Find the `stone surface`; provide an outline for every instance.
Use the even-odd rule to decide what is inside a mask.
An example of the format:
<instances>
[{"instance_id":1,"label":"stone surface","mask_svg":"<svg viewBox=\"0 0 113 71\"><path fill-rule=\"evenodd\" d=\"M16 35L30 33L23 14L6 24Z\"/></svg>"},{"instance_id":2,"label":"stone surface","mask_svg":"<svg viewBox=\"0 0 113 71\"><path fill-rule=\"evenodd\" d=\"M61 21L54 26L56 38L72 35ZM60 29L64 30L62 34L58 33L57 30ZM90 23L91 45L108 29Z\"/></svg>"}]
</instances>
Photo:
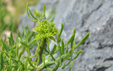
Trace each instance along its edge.
<instances>
[{"instance_id":1,"label":"stone surface","mask_svg":"<svg viewBox=\"0 0 113 71\"><path fill-rule=\"evenodd\" d=\"M56 8L57 8L57 13L54 21L59 29L60 29L61 23L65 24L64 25L64 30L62 36L62 37L65 41L66 42L70 37L72 33L74 28L75 28L77 32L76 31L77 43L82 39L85 34L89 32L91 33L87 41L78 48L77 50L82 49L83 51L83 52L75 61L73 66L72 71L113 71L113 0L53 0L53 2L49 1L46 2L46 0L42 0L37 6L32 9L38 8L37 9L41 8L41 3L43 4L44 2L48 4L48 2L50 2L48 7L49 9L49 6ZM25 18L23 17L24 18L20 21L25 21L23 22L24 26L26 23L27 25L30 21L23 20L26 18L27 19L27 16L25 16ZM68 71L69 67L68 65L64 70L63 70L59 68L58 71ZM52 47L54 42L53 43L52 41L50 46ZM54 4L55 2L55 6ZM42 6L43 8L43 5ZM32 29L32 26L31 27Z\"/></svg>"}]
</instances>

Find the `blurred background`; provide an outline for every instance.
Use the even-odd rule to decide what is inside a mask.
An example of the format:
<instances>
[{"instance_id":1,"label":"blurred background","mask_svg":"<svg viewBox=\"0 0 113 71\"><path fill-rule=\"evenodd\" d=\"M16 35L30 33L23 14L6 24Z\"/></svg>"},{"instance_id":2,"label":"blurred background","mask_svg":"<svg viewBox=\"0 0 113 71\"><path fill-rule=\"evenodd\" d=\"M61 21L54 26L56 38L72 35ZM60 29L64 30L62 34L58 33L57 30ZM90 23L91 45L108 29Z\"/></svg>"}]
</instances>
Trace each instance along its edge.
<instances>
[{"instance_id":1,"label":"blurred background","mask_svg":"<svg viewBox=\"0 0 113 71\"><path fill-rule=\"evenodd\" d=\"M26 9L26 4L28 1L30 7L32 4L32 6L37 4L39 1L40 0L0 0L0 36L3 36L1 35L6 34L8 36L10 33L10 31L15 32L15 34L20 23L20 16L24 14Z\"/></svg>"}]
</instances>

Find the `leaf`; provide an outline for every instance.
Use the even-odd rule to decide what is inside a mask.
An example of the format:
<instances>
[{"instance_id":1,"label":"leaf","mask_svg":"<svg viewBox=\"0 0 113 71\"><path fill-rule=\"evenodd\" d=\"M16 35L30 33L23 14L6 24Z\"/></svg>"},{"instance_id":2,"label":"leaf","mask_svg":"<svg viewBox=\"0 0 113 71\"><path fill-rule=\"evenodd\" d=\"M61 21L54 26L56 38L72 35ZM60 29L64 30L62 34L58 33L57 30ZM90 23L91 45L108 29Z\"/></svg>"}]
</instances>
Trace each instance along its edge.
<instances>
[{"instance_id":1,"label":"leaf","mask_svg":"<svg viewBox=\"0 0 113 71\"><path fill-rule=\"evenodd\" d=\"M39 52L41 50L36 49L37 53L36 51L38 59L36 66L37 65L38 65L40 61L40 57ZM40 48L39 47L39 49L40 49Z\"/></svg>"},{"instance_id":2,"label":"leaf","mask_svg":"<svg viewBox=\"0 0 113 71\"><path fill-rule=\"evenodd\" d=\"M24 65L25 71L28 71L27 66L27 60L25 60L25 64Z\"/></svg>"},{"instance_id":3,"label":"leaf","mask_svg":"<svg viewBox=\"0 0 113 71\"><path fill-rule=\"evenodd\" d=\"M45 14L46 6L45 3L43 9L44 19L46 19Z\"/></svg>"},{"instance_id":4,"label":"leaf","mask_svg":"<svg viewBox=\"0 0 113 71\"><path fill-rule=\"evenodd\" d=\"M74 33L65 45L66 46L67 45L72 41L75 34Z\"/></svg>"},{"instance_id":5,"label":"leaf","mask_svg":"<svg viewBox=\"0 0 113 71\"><path fill-rule=\"evenodd\" d=\"M86 34L85 37L73 48L75 49L81 45L85 40L86 42L86 40L89 36L90 32Z\"/></svg>"},{"instance_id":6,"label":"leaf","mask_svg":"<svg viewBox=\"0 0 113 71\"><path fill-rule=\"evenodd\" d=\"M56 66L54 67L52 71L57 71L58 68L60 64L57 60Z\"/></svg>"},{"instance_id":7,"label":"leaf","mask_svg":"<svg viewBox=\"0 0 113 71\"><path fill-rule=\"evenodd\" d=\"M11 70L11 56L9 59L9 64Z\"/></svg>"},{"instance_id":8,"label":"leaf","mask_svg":"<svg viewBox=\"0 0 113 71\"><path fill-rule=\"evenodd\" d=\"M28 4L27 2L26 9L27 15L30 20L34 22L37 22L37 20L34 20L30 18L28 11L29 11Z\"/></svg>"},{"instance_id":9,"label":"leaf","mask_svg":"<svg viewBox=\"0 0 113 71\"><path fill-rule=\"evenodd\" d=\"M56 10L55 8L55 13L52 15L53 17L51 20L52 23L54 19L56 14Z\"/></svg>"},{"instance_id":10,"label":"leaf","mask_svg":"<svg viewBox=\"0 0 113 71\"><path fill-rule=\"evenodd\" d=\"M74 36L71 41L71 48L73 48L73 43L76 31L75 28L73 32Z\"/></svg>"},{"instance_id":11,"label":"leaf","mask_svg":"<svg viewBox=\"0 0 113 71\"><path fill-rule=\"evenodd\" d=\"M42 54L42 61L44 64L45 67L45 56L46 55Z\"/></svg>"},{"instance_id":12,"label":"leaf","mask_svg":"<svg viewBox=\"0 0 113 71\"><path fill-rule=\"evenodd\" d=\"M33 18L36 19L37 19L32 13L28 7L28 10Z\"/></svg>"},{"instance_id":13,"label":"leaf","mask_svg":"<svg viewBox=\"0 0 113 71\"><path fill-rule=\"evenodd\" d=\"M24 45L27 46L29 46L24 42L22 41L20 37L18 37L19 42Z\"/></svg>"},{"instance_id":14,"label":"leaf","mask_svg":"<svg viewBox=\"0 0 113 71\"><path fill-rule=\"evenodd\" d=\"M58 44L61 40L61 37L57 37L57 42Z\"/></svg>"},{"instance_id":15,"label":"leaf","mask_svg":"<svg viewBox=\"0 0 113 71\"><path fill-rule=\"evenodd\" d=\"M28 40L28 36L26 32L26 29L24 29L24 35L27 42Z\"/></svg>"},{"instance_id":16,"label":"leaf","mask_svg":"<svg viewBox=\"0 0 113 71\"><path fill-rule=\"evenodd\" d=\"M27 57L27 59L31 67L32 66L34 68L36 67L34 66L33 65L33 64L29 57Z\"/></svg>"},{"instance_id":17,"label":"leaf","mask_svg":"<svg viewBox=\"0 0 113 71\"><path fill-rule=\"evenodd\" d=\"M9 52L9 47L4 43L2 39L1 39L3 46L3 50L7 50L5 51Z\"/></svg>"},{"instance_id":18,"label":"leaf","mask_svg":"<svg viewBox=\"0 0 113 71\"><path fill-rule=\"evenodd\" d=\"M52 55L55 51L57 46L56 44L55 44L51 52Z\"/></svg>"},{"instance_id":19,"label":"leaf","mask_svg":"<svg viewBox=\"0 0 113 71\"><path fill-rule=\"evenodd\" d=\"M62 64L61 56L62 56L61 48L60 43L56 43L58 44L59 52L60 57L59 55L60 64Z\"/></svg>"},{"instance_id":20,"label":"leaf","mask_svg":"<svg viewBox=\"0 0 113 71\"><path fill-rule=\"evenodd\" d=\"M23 50L21 50L18 56L19 61L20 60L20 56L21 57L23 52L21 51Z\"/></svg>"},{"instance_id":21,"label":"leaf","mask_svg":"<svg viewBox=\"0 0 113 71\"><path fill-rule=\"evenodd\" d=\"M54 58L52 53L50 51L49 44L47 44L48 48L48 53L52 58L55 62L55 58Z\"/></svg>"},{"instance_id":22,"label":"leaf","mask_svg":"<svg viewBox=\"0 0 113 71\"><path fill-rule=\"evenodd\" d=\"M68 44L66 47L66 53L68 53Z\"/></svg>"},{"instance_id":23,"label":"leaf","mask_svg":"<svg viewBox=\"0 0 113 71\"><path fill-rule=\"evenodd\" d=\"M79 55L79 54L83 52L81 49L77 52L77 55L73 58L76 59Z\"/></svg>"},{"instance_id":24,"label":"leaf","mask_svg":"<svg viewBox=\"0 0 113 71\"><path fill-rule=\"evenodd\" d=\"M69 69L69 71L71 71L74 61L75 60L73 60L71 65Z\"/></svg>"},{"instance_id":25,"label":"leaf","mask_svg":"<svg viewBox=\"0 0 113 71\"><path fill-rule=\"evenodd\" d=\"M26 49L28 55L31 56L30 50L28 46Z\"/></svg>"},{"instance_id":26,"label":"leaf","mask_svg":"<svg viewBox=\"0 0 113 71\"><path fill-rule=\"evenodd\" d=\"M1 58L0 56L1 63L0 61L1 65L1 69L0 70L2 71L2 70L4 67L3 63L4 65L3 56L3 52L0 53Z\"/></svg>"},{"instance_id":27,"label":"leaf","mask_svg":"<svg viewBox=\"0 0 113 71\"><path fill-rule=\"evenodd\" d=\"M18 29L17 35L18 33L18 37L22 36L20 35L20 31Z\"/></svg>"},{"instance_id":28,"label":"leaf","mask_svg":"<svg viewBox=\"0 0 113 71\"><path fill-rule=\"evenodd\" d=\"M46 67L46 68L48 71L52 71L52 68Z\"/></svg>"},{"instance_id":29,"label":"leaf","mask_svg":"<svg viewBox=\"0 0 113 71\"><path fill-rule=\"evenodd\" d=\"M33 11L35 16L36 17L40 17L40 15L41 15L39 11L35 10Z\"/></svg>"},{"instance_id":30,"label":"leaf","mask_svg":"<svg viewBox=\"0 0 113 71\"><path fill-rule=\"evenodd\" d=\"M13 67L11 71L15 71L15 69Z\"/></svg>"},{"instance_id":31,"label":"leaf","mask_svg":"<svg viewBox=\"0 0 113 71\"><path fill-rule=\"evenodd\" d=\"M73 46L75 47L76 45L76 39L75 37Z\"/></svg>"},{"instance_id":32,"label":"leaf","mask_svg":"<svg viewBox=\"0 0 113 71\"><path fill-rule=\"evenodd\" d=\"M14 45L14 42L12 32L10 33L9 42L10 46Z\"/></svg>"},{"instance_id":33,"label":"leaf","mask_svg":"<svg viewBox=\"0 0 113 71\"><path fill-rule=\"evenodd\" d=\"M62 50L62 54L64 54L64 43L62 39L62 48L61 46Z\"/></svg>"},{"instance_id":34,"label":"leaf","mask_svg":"<svg viewBox=\"0 0 113 71\"><path fill-rule=\"evenodd\" d=\"M63 69L65 68L65 63L60 67Z\"/></svg>"},{"instance_id":35,"label":"leaf","mask_svg":"<svg viewBox=\"0 0 113 71\"><path fill-rule=\"evenodd\" d=\"M70 42L74 43L73 42L75 35L75 28L73 32L73 33L69 40L68 41L65 45L65 46L69 44Z\"/></svg>"},{"instance_id":36,"label":"leaf","mask_svg":"<svg viewBox=\"0 0 113 71\"><path fill-rule=\"evenodd\" d=\"M58 37L60 37L62 33L63 29L63 24L61 24L61 29L59 35L58 33Z\"/></svg>"},{"instance_id":37,"label":"leaf","mask_svg":"<svg viewBox=\"0 0 113 71\"><path fill-rule=\"evenodd\" d=\"M55 38L52 36L50 37L49 38L56 42Z\"/></svg>"},{"instance_id":38,"label":"leaf","mask_svg":"<svg viewBox=\"0 0 113 71\"><path fill-rule=\"evenodd\" d=\"M44 49L48 54L49 52L46 48L45 46Z\"/></svg>"},{"instance_id":39,"label":"leaf","mask_svg":"<svg viewBox=\"0 0 113 71\"><path fill-rule=\"evenodd\" d=\"M19 44L17 44L16 51L17 56L18 56Z\"/></svg>"}]
</instances>

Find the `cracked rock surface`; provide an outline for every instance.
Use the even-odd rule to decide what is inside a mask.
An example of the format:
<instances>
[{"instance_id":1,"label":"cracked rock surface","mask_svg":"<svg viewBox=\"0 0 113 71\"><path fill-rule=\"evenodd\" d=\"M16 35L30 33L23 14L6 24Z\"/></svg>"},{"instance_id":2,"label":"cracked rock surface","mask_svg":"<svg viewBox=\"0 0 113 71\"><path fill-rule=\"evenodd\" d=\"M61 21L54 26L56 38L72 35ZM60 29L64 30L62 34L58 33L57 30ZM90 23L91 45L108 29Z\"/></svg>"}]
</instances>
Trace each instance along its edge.
<instances>
[{"instance_id":1,"label":"cracked rock surface","mask_svg":"<svg viewBox=\"0 0 113 71\"><path fill-rule=\"evenodd\" d=\"M53 2L51 1L48 7L49 9L50 5L52 7L57 8L57 13L55 18L54 21L59 29L60 29L61 23L65 24L64 25L64 29L62 34L62 38L63 38L65 42L69 39L72 33L74 28L75 28L77 32L76 31L77 43L84 37L86 33L90 32L91 33L89 37L85 43L80 46L77 50L82 49L83 51L83 52L75 61L73 66L72 71L113 71L113 0L53 0ZM58 71L68 71L70 66L70 65L63 69L63 70L59 68ZM27 20L27 22L25 18L20 21L24 21L23 23L23 25L25 21L25 25L26 24L32 21ZM41 7L39 3L37 6L32 9L39 9ZM54 42L51 42L51 49L52 47ZM27 16L25 13L25 17L27 18ZM46 3L44 0L42 0L42 2L44 1ZM49 2L48 0L47 4ZM42 6L43 8L43 5ZM32 29L32 26L31 27Z\"/></svg>"}]
</instances>

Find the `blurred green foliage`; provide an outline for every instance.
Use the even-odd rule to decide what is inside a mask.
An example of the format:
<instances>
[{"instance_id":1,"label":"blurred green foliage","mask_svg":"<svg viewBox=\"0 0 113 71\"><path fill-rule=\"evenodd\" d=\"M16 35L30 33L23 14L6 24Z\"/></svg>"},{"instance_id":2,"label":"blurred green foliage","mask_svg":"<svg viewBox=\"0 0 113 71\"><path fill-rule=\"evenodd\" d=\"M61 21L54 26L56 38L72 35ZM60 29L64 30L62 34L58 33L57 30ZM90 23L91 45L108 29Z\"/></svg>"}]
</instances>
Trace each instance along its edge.
<instances>
[{"instance_id":1,"label":"blurred green foliage","mask_svg":"<svg viewBox=\"0 0 113 71\"><path fill-rule=\"evenodd\" d=\"M38 3L37 2L40 0L0 0L0 37L4 31L7 30L14 32L18 31L17 30L17 28L19 24L20 20L19 21L19 16L25 12L26 8L26 4L28 1L30 5L34 5Z\"/></svg>"},{"instance_id":2,"label":"blurred green foliage","mask_svg":"<svg viewBox=\"0 0 113 71\"><path fill-rule=\"evenodd\" d=\"M11 0L12 2L12 4L15 8L15 15L16 13L15 17L19 22L19 16L18 18L19 15L24 13L26 9L26 4L28 1L29 5L29 6L34 5L35 5L40 1L38 0Z\"/></svg>"},{"instance_id":3,"label":"blurred green foliage","mask_svg":"<svg viewBox=\"0 0 113 71\"><path fill-rule=\"evenodd\" d=\"M19 16L25 12L26 7L26 3L29 2L30 5L34 5L38 3L39 0L0 0L0 38L2 38L4 40L8 39L5 37L10 37L7 35L11 32L9 31L14 32L16 33L14 34L17 34L17 30L20 20L19 21ZM2 46L0 41L0 49L1 51L1 46ZM6 40L5 42L7 42ZM6 31L8 32L5 32Z\"/></svg>"},{"instance_id":4,"label":"blurred green foliage","mask_svg":"<svg viewBox=\"0 0 113 71\"><path fill-rule=\"evenodd\" d=\"M16 21L7 9L7 4L5 3L1 0L0 1L0 35L7 29L11 30L13 33L16 28L15 25Z\"/></svg>"}]
</instances>

